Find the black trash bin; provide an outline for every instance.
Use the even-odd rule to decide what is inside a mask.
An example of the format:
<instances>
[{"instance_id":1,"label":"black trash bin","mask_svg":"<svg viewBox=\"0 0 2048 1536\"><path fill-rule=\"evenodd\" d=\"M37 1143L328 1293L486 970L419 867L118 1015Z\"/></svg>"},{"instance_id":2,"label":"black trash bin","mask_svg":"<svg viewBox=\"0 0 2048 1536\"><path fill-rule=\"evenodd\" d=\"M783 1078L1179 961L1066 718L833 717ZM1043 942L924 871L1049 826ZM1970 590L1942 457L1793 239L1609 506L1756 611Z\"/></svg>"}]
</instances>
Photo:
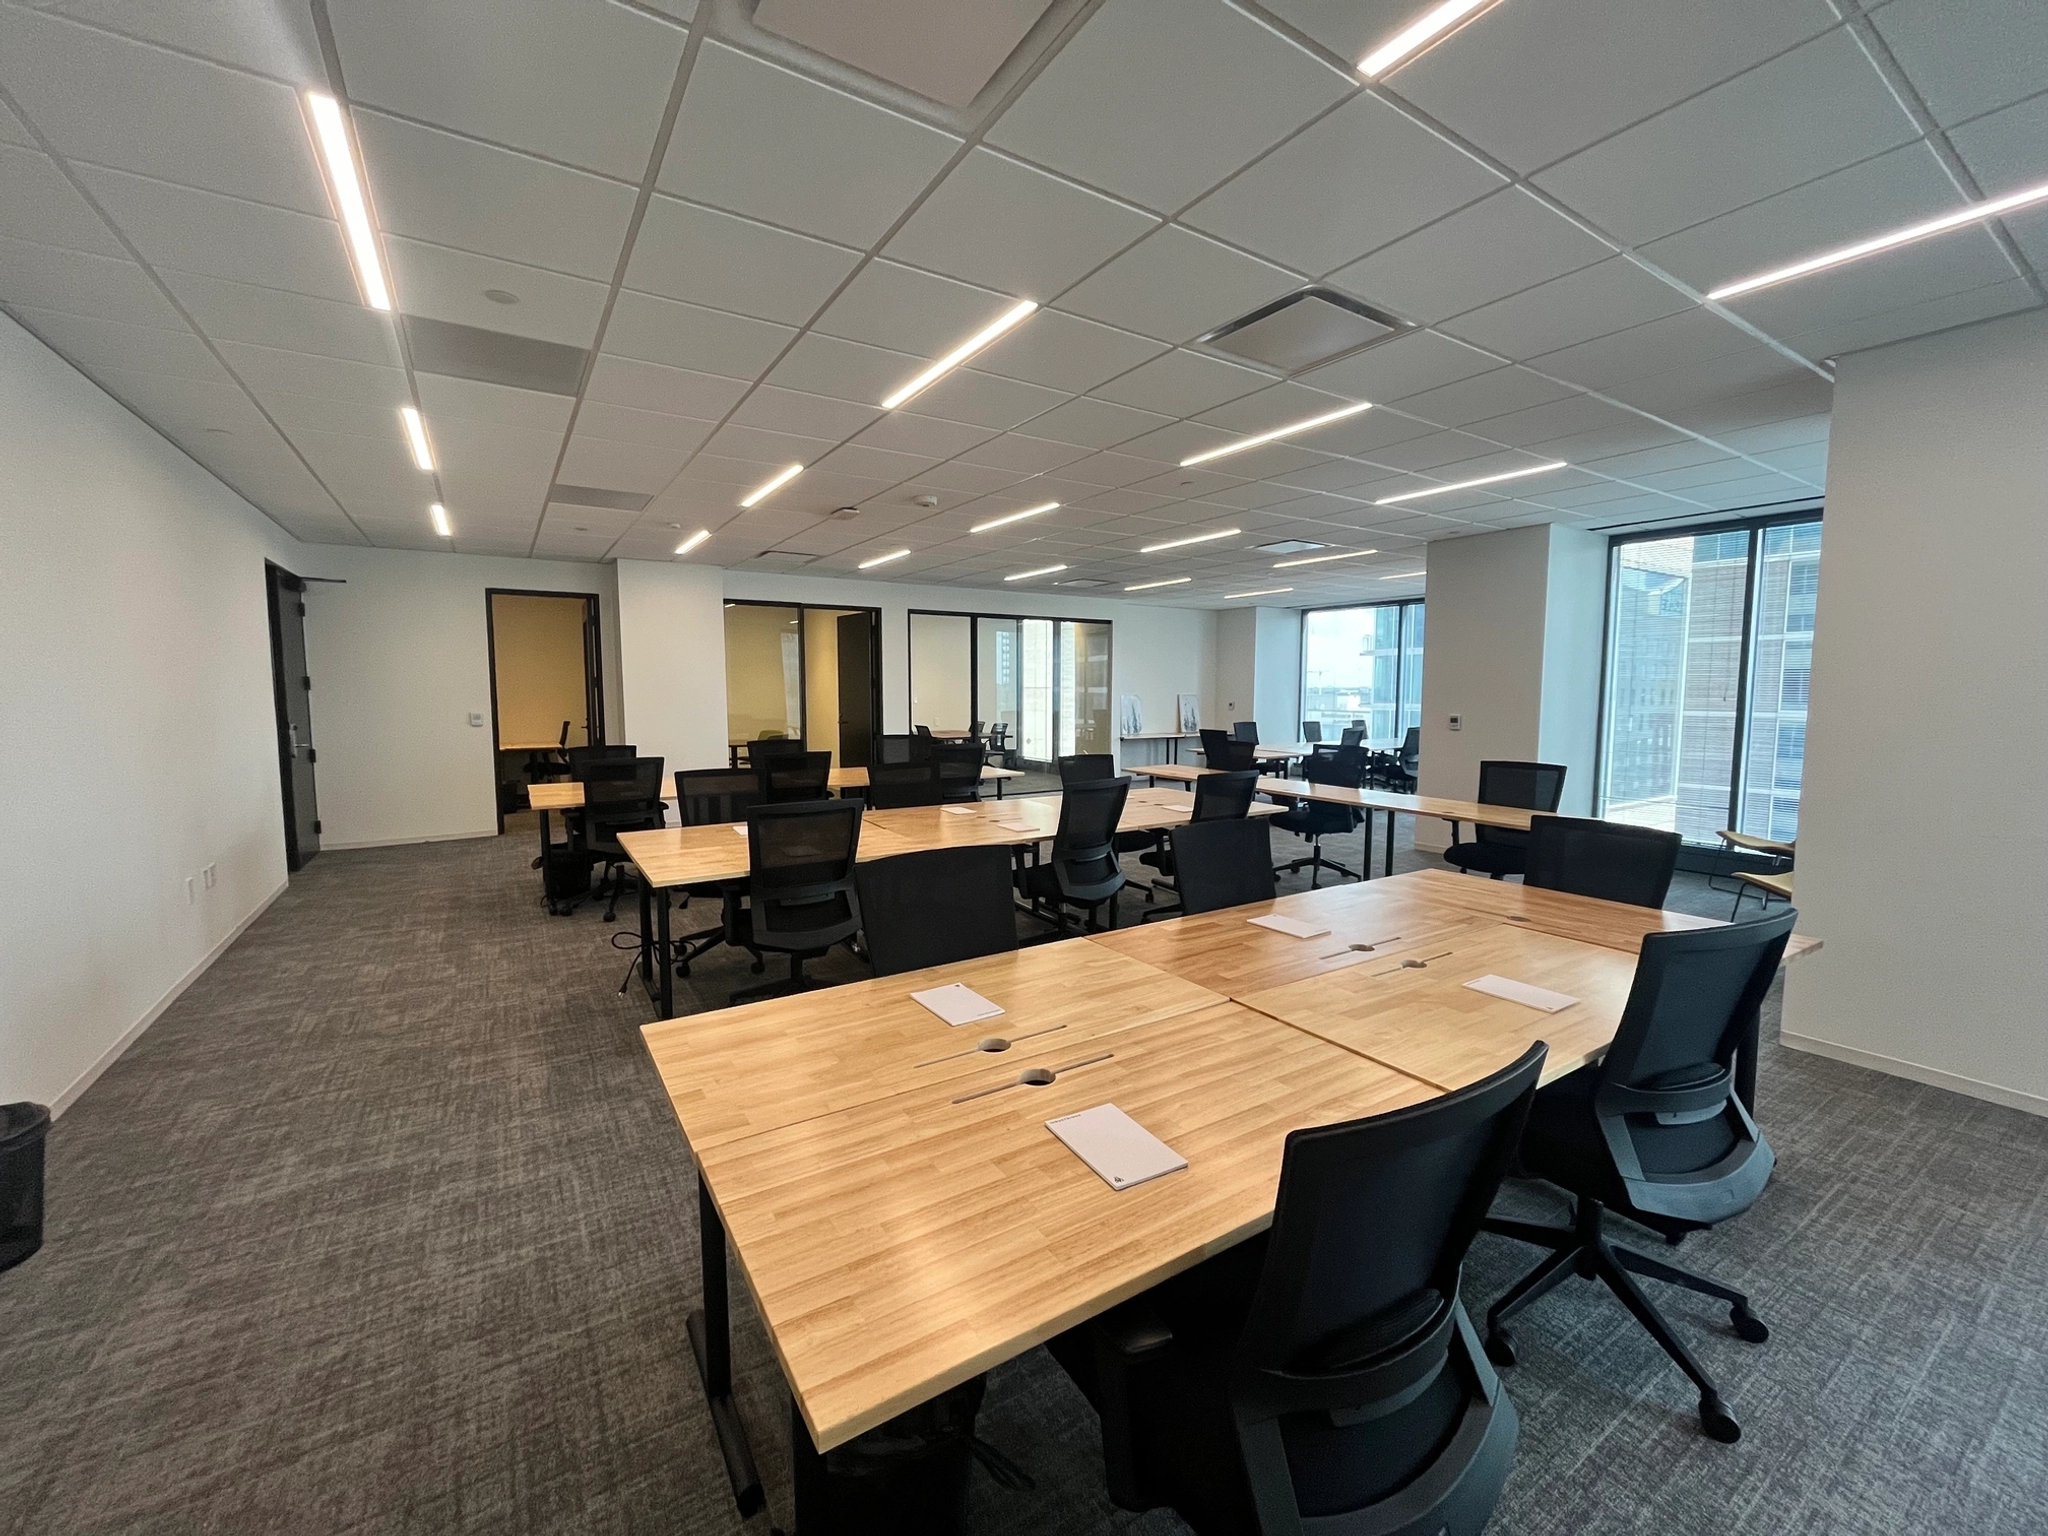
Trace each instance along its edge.
<instances>
[{"instance_id":1,"label":"black trash bin","mask_svg":"<svg viewBox=\"0 0 2048 1536\"><path fill-rule=\"evenodd\" d=\"M805 1536L953 1536L964 1528L969 1481L975 1454L974 1424L985 1391L985 1377L976 1377L820 1456L812 1449L800 1416L792 1416L797 1439L797 1522Z\"/></svg>"},{"instance_id":2,"label":"black trash bin","mask_svg":"<svg viewBox=\"0 0 2048 1536\"><path fill-rule=\"evenodd\" d=\"M35 1253L43 1241L44 1146L50 1122L49 1111L43 1106L25 1102L0 1106L0 1272L15 1266Z\"/></svg>"}]
</instances>

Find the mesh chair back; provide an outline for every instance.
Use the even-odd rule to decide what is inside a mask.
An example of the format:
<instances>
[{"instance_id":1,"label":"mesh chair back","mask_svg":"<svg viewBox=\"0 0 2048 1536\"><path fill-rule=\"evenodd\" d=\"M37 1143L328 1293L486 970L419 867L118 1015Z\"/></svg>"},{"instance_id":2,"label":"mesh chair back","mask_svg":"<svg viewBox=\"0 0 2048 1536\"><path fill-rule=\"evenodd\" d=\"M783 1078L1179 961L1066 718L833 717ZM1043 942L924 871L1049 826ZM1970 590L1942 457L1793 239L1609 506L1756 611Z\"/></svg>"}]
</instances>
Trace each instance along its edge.
<instances>
[{"instance_id":1,"label":"mesh chair back","mask_svg":"<svg viewBox=\"0 0 2048 1536\"><path fill-rule=\"evenodd\" d=\"M1769 1177L1775 1158L1736 1090L1736 1055L1756 1038L1757 1012L1778 968L1798 914L1790 908L1758 921L1712 929L1646 934L1629 997L1594 1093L1595 1116L1632 1204L1641 1211L1688 1221L1715 1222L1749 1208Z\"/></svg>"},{"instance_id":2,"label":"mesh chair back","mask_svg":"<svg viewBox=\"0 0 2048 1536\"><path fill-rule=\"evenodd\" d=\"M806 744L802 739L783 736L769 736L745 744L747 751L747 762L757 767L769 761L806 753Z\"/></svg>"},{"instance_id":3,"label":"mesh chair back","mask_svg":"<svg viewBox=\"0 0 2048 1536\"><path fill-rule=\"evenodd\" d=\"M1299 740L1310 743L1319 743L1323 739L1321 722L1316 721L1303 721L1300 726L1301 734Z\"/></svg>"},{"instance_id":4,"label":"mesh chair back","mask_svg":"<svg viewBox=\"0 0 2048 1536\"><path fill-rule=\"evenodd\" d=\"M1171 833L1175 880L1183 911L1188 915L1274 899L1277 891L1267 820L1241 817L1190 822Z\"/></svg>"},{"instance_id":5,"label":"mesh chair back","mask_svg":"<svg viewBox=\"0 0 2048 1536\"><path fill-rule=\"evenodd\" d=\"M603 761L631 760L637 757L637 748L629 744L599 744L567 748L566 753L572 778L580 780L585 777L584 770L592 763Z\"/></svg>"},{"instance_id":6,"label":"mesh chair back","mask_svg":"<svg viewBox=\"0 0 2048 1536\"><path fill-rule=\"evenodd\" d=\"M1059 823L1047 857L1062 895L1079 902L1096 902L1114 895L1126 881L1114 848L1114 834L1123 812L1131 783L1129 776L1067 783L1064 787Z\"/></svg>"},{"instance_id":7,"label":"mesh chair back","mask_svg":"<svg viewBox=\"0 0 2048 1536\"><path fill-rule=\"evenodd\" d=\"M1228 733L1216 728L1203 728L1198 733L1205 761L1210 768L1220 766L1218 759L1228 754L1232 739Z\"/></svg>"},{"instance_id":8,"label":"mesh chair back","mask_svg":"<svg viewBox=\"0 0 2048 1536\"><path fill-rule=\"evenodd\" d=\"M1111 754L1078 754L1057 759L1057 766L1062 785L1078 782L1085 782L1116 777L1116 767Z\"/></svg>"},{"instance_id":9,"label":"mesh chair back","mask_svg":"<svg viewBox=\"0 0 2048 1536\"><path fill-rule=\"evenodd\" d=\"M761 785L761 798L765 803L778 803L822 799L828 795L832 758L831 752L797 752L779 754L759 761L757 767Z\"/></svg>"},{"instance_id":10,"label":"mesh chair back","mask_svg":"<svg viewBox=\"0 0 2048 1536\"><path fill-rule=\"evenodd\" d=\"M1652 908L1662 908L1683 842L1679 833L1592 819L1543 815L1532 819L1524 884Z\"/></svg>"},{"instance_id":11,"label":"mesh chair back","mask_svg":"<svg viewBox=\"0 0 2048 1536\"><path fill-rule=\"evenodd\" d=\"M1001 847L964 847L932 850L860 863L855 873L866 948L877 975L890 975L1016 949L1017 940L1010 851Z\"/></svg>"},{"instance_id":12,"label":"mesh chair back","mask_svg":"<svg viewBox=\"0 0 2048 1536\"><path fill-rule=\"evenodd\" d=\"M914 734L921 737L930 738L933 734L929 725L919 724L914 726Z\"/></svg>"},{"instance_id":13,"label":"mesh chair back","mask_svg":"<svg viewBox=\"0 0 2048 1536\"><path fill-rule=\"evenodd\" d=\"M1547 814L1556 812L1567 770L1565 765L1485 759L1480 765L1478 803L1529 809ZM1526 846L1528 833L1482 826L1475 829L1478 842Z\"/></svg>"},{"instance_id":14,"label":"mesh chair back","mask_svg":"<svg viewBox=\"0 0 2048 1536\"><path fill-rule=\"evenodd\" d=\"M1255 743L1223 737L1218 732L1220 738L1214 751L1205 751L1205 762L1208 767L1227 772L1254 770L1257 762Z\"/></svg>"},{"instance_id":15,"label":"mesh chair back","mask_svg":"<svg viewBox=\"0 0 2048 1536\"><path fill-rule=\"evenodd\" d=\"M1191 818L1193 822L1222 819L1240 819L1245 817L1254 799L1259 775L1253 770L1208 773L1196 780Z\"/></svg>"},{"instance_id":16,"label":"mesh chair back","mask_svg":"<svg viewBox=\"0 0 2048 1536\"><path fill-rule=\"evenodd\" d=\"M586 803L588 799L588 786L599 783L625 781L629 782L635 779L637 758L623 758L596 760L583 765L580 781L586 786Z\"/></svg>"},{"instance_id":17,"label":"mesh chair back","mask_svg":"<svg viewBox=\"0 0 2048 1536\"><path fill-rule=\"evenodd\" d=\"M675 774L680 821L685 825L698 826L742 821L750 807L760 801L761 793L758 773L745 769L703 769L699 770L680 770Z\"/></svg>"},{"instance_id":18,"label":"mesh chair back","mask_svg":"<svg viewBox=\"0 0 2048 1536\"><path fill-rule=\"evenodd\" d=\"M1231 737L1236 741L1256 744L1259 739L1258 727L1256 721L1237 721L1232 724Z\"/></svg>"},{"instance_id":19,"label":"mesh chair back","mask_svg":"<svg viewBox=\"0 0 2048 1536\"><path fill-rule=\"evenodd\" d=\"M1362 728L1354 727L1346 727L1340 733L1340 745L1347 747L1355 747L1361 745L1365 737L1365 732Z\"/></svg>"},{"instance_id":20,"label":"mesh chair back","mask_svg":"<svg viewBox=\"0 0 2048 1536\"><path fill-rule=\"evenodd\" d=\"M1290 827L1305 837L1348 833L1362 821L1363 812L1352 806L1312 799L1301 802L1300 808L1288 817ZM1303 777L1312 784L1349 788L1361 788L1366 757L1361 748L1340 748L1335 753L1314 755L1303 763Z\"/></svg>"},{"instance_id":21,"label":"mesh chair back","mask_svg":"<svg viewBox=\"0 0 2048 1536\"><path fill-rule=\"evenodd\" d=\"M978 796L981 771L984 765L984 752L978 740L961 742L941 742L933 749L933 763L940 781L944 798L951 800L973 799Z\"/></svg>"},{"instance_id":22,"label":"mesh chair back","mask_svg":"<svg viewBox=\"0 0 2048 1536\"><path fill-rule=\"evenodd\" d=\"M623 763L593 764L593 771L601 775L584 781L583 835L586 846L601 852L622 852L616 838L620 832L658 829L665 825L665 809L660 797L664 760L656 756Z\"/></svg>"},{"instance_id":23,"label":"mesh chair back","mask_svg":"<svg viewBox=\"0 0 2048 1536\"><path fill-rule=\"evenodd\" d=\"M905 764L924 760L929 755L930 738L914 735L881 735L876 738L878 752L877 761L886 764Z\"/></svg>"},{"instance_id":24,"label":"mesh chair back","mask_svg":"<svg viewBox=\"0 0 2048 1536\"><path fill-rule=\"evenodd\" d=\"M1420 726L1407 728L1398 754L1399 766L1404 773L1413 778L1419 770L1419 750Z\"/></svg>"},{"instance_id":25,"label":"mesh chair back","mask_svg":"<svg viewBox=\"0 0 2048 1536\"><path fill-rule=\"evenodd\" d=\"M860 910L853 877L863 808L852 800L810 800L792 803L755 805L747 813L750 858L749 912L754 940L767 947L786 950L822 950L853 936L860 926Z\"/></svg>"},{"instance_id":26,"label":"mesh chair back","mask_svg":"<svg viewBox=\"0 0 2048 1536\"><path fill-rule=\"evenodd\" d=\"M1301 1530L1304 1512L1331 1518L1398 1495L1413 1524L1386 1518L1344 1529L1435 1532L1446 1527L1446 1513L1469 1499L1489 1507L1506 1475L1515 1433L1513 1412L1480 1349L1459 1297L1459 1269L1519 1141L1546 1052L1538 1043L1513 1065L1474 1085L1416 1106L1348 1123L1294 1131L1286 1140L1273 1224L1257 1290L1236 1348L1231 1403L1262 1529ZM1483 1517L1449 1523L1454 1531L1477 1531Z\"/></svg>"},{"instance_id":27,"label":"mesh chair back","mask_svg":"<svg viewBox=\"0 0 2048 1536\"><path fill-rule=\"evenodd\" d=\"M879 810L939 804L944 796L937 763L929 761L870 764L866 798L869 808Z\"/></svg>"}]
</instances>

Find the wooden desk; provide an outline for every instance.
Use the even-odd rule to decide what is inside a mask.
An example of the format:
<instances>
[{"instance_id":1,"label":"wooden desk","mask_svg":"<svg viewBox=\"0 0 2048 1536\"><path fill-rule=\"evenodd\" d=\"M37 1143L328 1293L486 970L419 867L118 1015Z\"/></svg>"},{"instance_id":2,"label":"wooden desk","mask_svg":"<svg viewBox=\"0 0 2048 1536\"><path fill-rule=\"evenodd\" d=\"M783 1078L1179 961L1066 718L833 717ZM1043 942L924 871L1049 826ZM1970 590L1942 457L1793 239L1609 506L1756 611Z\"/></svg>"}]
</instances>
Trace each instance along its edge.
<instances>
[{"instance_id":1,"label":"wooden desk","mask_svg":"<svg viewBox=\"0 0 2048 1536\"><path fill-rule=\"evenodd\" d=\"M1177 763L1179 743L1184 740L1199 740L1199 732L1189 731L1148 731L1118 736L1118 744L1133 742L1165 743L1169 754L1169 761ZM1143 771L1135 769L1126 771Z\"/></svg>"},{"instance_id":2,"label":"wooden desk","mask_svg":"<svg viewBox=\"0 0 2048 1536\"><path fill-rule=\"evenodd\" d=\"M833 768L828 778L828 787L836 791L851 789L865 789L870 781L867 767L856 767ZM998 798L1002 798L1004 784L1008 780L1027 776L1024 771L1004 768L992 765L983 765L980 777L983 784L994 782Z\"/></svg>"}]
</instances>

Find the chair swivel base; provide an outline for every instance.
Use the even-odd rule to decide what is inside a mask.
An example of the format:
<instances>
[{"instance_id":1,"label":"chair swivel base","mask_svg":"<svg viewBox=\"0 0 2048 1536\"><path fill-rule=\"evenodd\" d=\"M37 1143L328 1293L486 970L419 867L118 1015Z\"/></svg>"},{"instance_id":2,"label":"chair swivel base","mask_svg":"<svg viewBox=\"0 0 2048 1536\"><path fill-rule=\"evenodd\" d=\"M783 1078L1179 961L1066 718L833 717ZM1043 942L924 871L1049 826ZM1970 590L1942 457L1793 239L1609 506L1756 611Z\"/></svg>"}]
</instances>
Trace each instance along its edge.
<instances>
[{"instance_id":1,"label":"chair swivel base","mask_svg":"<svg viewBox=\"0 0 2048 1536\"><path fill-rule=\"evenodd\" d=\"M1757 1345L1769 1340L1769 1328L1751 1311L1747 1297L1738 1291L1610 1241L1603 1230L1604 1208L1597 1202L1579 1196L1575 1222L1571 1228L1489 1217L1482 1230L1552 1249L1551 1254L1520 1279L1488 1310L1485 1351L1494 1364L1505 1369L1517 1363L1512 1337L1504 1326L1508 1319L1573 1275L1602 1280L1698 1388L1701 1428L1709 1438L1732 1445L1742 1433L1710 1377L1636 1282L1637 1276L1673 1284L1729 1303L1731 1327L1742 1340Z\"/></svg>"},{"instance_id":2,"label":"chair swivel base","mask_svg":"<svg viewBox=\"0 0 2048 1536\"><path fill-rule=\"evenodd\" d=\"M1319 845L1312 845L1312 855L1275 867L1275 874L1294 873L1304 868L1312 868L1311 888L1319 888L1320 873L1325 869L1354 880L1363 880L1362 876L1339 863L1324 856Z\"/></svg>"}]
</instances>

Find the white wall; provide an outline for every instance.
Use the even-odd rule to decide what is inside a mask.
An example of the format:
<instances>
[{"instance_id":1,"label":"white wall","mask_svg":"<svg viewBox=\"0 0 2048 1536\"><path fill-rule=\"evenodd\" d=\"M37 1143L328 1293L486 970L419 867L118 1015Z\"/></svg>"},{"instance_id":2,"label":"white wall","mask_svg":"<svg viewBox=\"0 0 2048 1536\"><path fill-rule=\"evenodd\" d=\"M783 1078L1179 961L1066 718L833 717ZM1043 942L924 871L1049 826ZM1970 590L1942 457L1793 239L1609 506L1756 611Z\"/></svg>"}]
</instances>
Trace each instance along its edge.
<instances>
[{"instance_id":1,"label":"white wall","mask_svg":"<svg viewBox=\"0 0 2048 1536\"><path fill-rule=\"evenodd\" d=\"M1290 743L1298 738L1300 722L1301 676L1301 615L1299 610L1262 607L1256 609L1253 714L1263 740Z\"/></svg>"},{"instance_id":2,"label":"white wall","mask_svg":"<svg viewBox=\"0 0 2048 1536\"><path fill-rule=\"evenodd\" d=\"M1596 777L1609 546L1605 535L1554 525L1550 529L1543 658L1543 690L1536 761L1564 763L1569 770L1559 808L1562 815L1592 815Z\"/></svg>"},{"instance_id":3,"label":"white wall","mask_svg":"<svg viewBox=\"0 0 2048 1536\"><path fill-rule=\"evenodd\" d=\"M596 593L601 606L607 720L621 720L618 588L612 566L332 546L303 546L290 565L296 575L341 578L346 585L315 584L308 593L306 625L323 848L332 849L495 834L496 822L486 590L492 588ZM613 723L606 732L611 740L628 740ZM469 725L471 713L482 715L482 728Z\"/></svg>"},{"instance_id":4,"label":"white wall","mask_svg":"<svg viewBox=\"0 0 2048 1536\"><path fill-rule=\"evenodd\" d=\"M668 769L725 767L728 763L722 572L714 568L658 562L620 561L615 566L624 722L616 734L650 755L664 756Z\"/></svg>"},{"instance_id":5,"label":"white wall","mask_svg":"<svg viewBox=\"0 0 2048 1536\"><path fill-rule=\"evenodd\" d=\"M0 931L0 1101L28 1099L63 1107L283 888L286 879L264 572L266 557L290 565L299 549L290 538L3 315L0 319L0 716L7 724L0 759L0 799L13 809L12 891ZM198 876L211 863L217 876L212 890Z\"/></svg>"},{"instance_id":6,"label":"white wall","mask_svg":"<svg viewBox=\"0 0 2048 1536\"><path fill-rule=\"evenodd\" d=\"M1215 617L1215 662L1212 698L1205 698L1202 727L1229 731L1236 720L1250 718L1257 705L1259 620L1257 608L1222 610Z\"/></svg>"},{"instance_id":7,"label":"white wall","mask_svg":"<svg viewBox=\"0 0 2048 1536\"><path fill-rule=\"evenodd\" d=\"M2048 680L2048 391L2048 321L2038 311L1843 358L1835 389L1797 871L1800 927L1824 939L1825 948L1788 975L1785 1042L2048 1114Z\"/></svg>"}]
</instances>

